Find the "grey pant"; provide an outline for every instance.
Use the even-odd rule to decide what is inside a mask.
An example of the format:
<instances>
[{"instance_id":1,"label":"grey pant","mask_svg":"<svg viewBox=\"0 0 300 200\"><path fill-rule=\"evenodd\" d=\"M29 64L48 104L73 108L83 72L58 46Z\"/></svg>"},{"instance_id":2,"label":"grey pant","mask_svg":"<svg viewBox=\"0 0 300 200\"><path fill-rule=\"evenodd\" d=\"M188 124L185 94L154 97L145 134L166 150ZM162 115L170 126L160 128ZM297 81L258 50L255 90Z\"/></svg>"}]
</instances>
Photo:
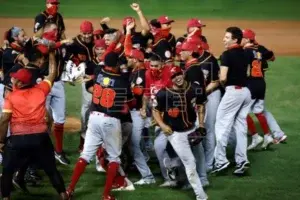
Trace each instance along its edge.
<instances>
[{"instance_id":1,"label":"grey pant","mask_svg":"<svg viewBox=\"0 0 300 200\"><path fill-rule=\"evenodd\" d=\"M100 145L103 144L108 155L106 159L110 162L120 162L120 158L122 147L122 143L121 124L119 119L111 117L99 112L92 112L89 118L88 129L87 129L85 141L83 150L80 157L89 162L93 159Z\"/></svg>"},{"instance_id":2,"label":"grey pant","mask_svg":"<svg viewBox=\"0 0 300 200\"><path fill-rule=\"evenodd\" d=\"M164 160L165 158L169 160L170 158L166 150L166 148L168 140L167 136L163 133L159 127L155 127L155 133L156 137L154 141L154 148L156 155L158 159L161 172L164 179L165 180L170 180L170 179L167 174L167 170L164 164Z\"/></svg>"},{"instance_id":3,"label":"grey pant","mask_svg":"<svg viewBox=\"0 0 300 200\"><path fill-rule=\"evenodd\" d=\"M81 135L84 139L85 137L85 136L87 128L89 114L89 110L91 103L92 98L92 94L87 91L85 87L85 83L82 83L82 94L81 111Z\"/></svg>"},{"instance_id":4,"label":"grey pant","mask_svg":"<svg viewBox=\"0 0 300 200\"><path fill-rule=\"evenodd\" d=\"M215 151L215 158L216 164L223 164L229 161L226 156L226 148L228 143L228 139L231 131L234 131L236 135L235 162L238 164L244 161L248 161L247 154L247 125L246 118L249 112L251 104L251 95L249 89L245 87L237 89L233 86L227 86L223 97L218 108L215 127L216 135L216 139L217 143Z\"/></svg>"},{"instance_id":5,"label":"grey pant","mask_svg":"<svg viewBox=\"0 0 300 200\"><path fill-rule=\"evenodd\" d=\"M145 126L146 120L147 119L143 119L139 111L131 111L131 115L133 122L131 139L131 143L134 161L136 166L140 173L143 179L144 178L154 178L152 173L146 162L144 154L142 153L141 146L141 141L142 131Z\"/></svg>"},{"instance_id":6,"label":"grey pant","mask_svg":"<svg viewBox=\"0 0 300 200\"><path fill-rule=\"evenodd\" d=\"M54 123L60 124L64 124L65 123L66 111L66 104L65 93L64 82L62 81L61 81L54 82L54 83L50 93L47 97L46 101L46 105L47 109L52 116L54 121ZM49 111L51 110L52 112Z\"/></svg>"},{"instance_id":7,"label":"grey pant","mask_svg":"<svg viewBox=\"0 0 300 200\"><path fill-rule=\"evenodd\" d=\"M283 131L281 129L273 115L267 110L265 109L263 113L265 116L267 120L268 125L272 133L275 138L280 138L284 135L285 135Z\"/></svg>"},{"instance_id":8,"label":"grey pant","mask_svg":"<svg viewBox=\"0 0 300 200\"><path fill-rule=\"evenodd\" d=\"M202 186L200 179L197 173L196 166L196 160L192 152L188 139L188 134L194 131L195 129L196 128L192 129L192 130L184 132L173 132L173 134L167 137L172 146L185 167L186 174L189 182L193 189L195 193L197 198L206 199L206 194L203 189Z\"/></svg>"},{"instance_id":9,"label":"grey pant","mask_svg":"<svg viewBox=\"0 0 300 200\"><path fill-rule=\"evenodd\" d=\"M203 141L203 146L205 154L206 168L208 170L212 170L213 166L214 158L214 153L216 144L215 127L217 110L221 100L221 94L220 90L217 90L208 95L208 100L206 104L205 129L206 127L207 134Z\"/></svg>"},{"instance_id":10,"label":"grey pant","mask_svg":"<svg viewBox=\"0 0 300 200\"><path fill-rule=\"evenodd\" d=\"M203 147L203 142L201 142L201 143L193 147L192 148L193 153L196 160L196 162L197 172L201 181L202 185L209 184L209 182L207 176L207 171L206 164L207 164L205 159L205 151Z\"/></svg>"}]
</instances>

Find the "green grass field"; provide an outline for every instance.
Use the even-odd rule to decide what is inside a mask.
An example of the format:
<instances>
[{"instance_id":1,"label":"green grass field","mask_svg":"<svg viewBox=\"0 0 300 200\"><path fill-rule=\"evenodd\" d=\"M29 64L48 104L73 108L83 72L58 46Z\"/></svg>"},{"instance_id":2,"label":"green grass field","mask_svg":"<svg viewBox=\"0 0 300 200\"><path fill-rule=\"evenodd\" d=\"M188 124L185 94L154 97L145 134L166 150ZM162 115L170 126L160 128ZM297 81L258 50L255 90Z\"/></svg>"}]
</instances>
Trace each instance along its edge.
<instances>
[{"instance_id":1,"label":"green grass field","mask_svg":"<svg viewBox=\"0 0 300 200\"><path fill-rule=\"evenodd\" d=\"M271 64L270 69L267 73L267 107L274 115L288 136L288 143L274 146L268 151L263 151L249 152L249 159L251 163L250 175L242 178L238 178L229 173L228 176L214 177L210 177L211 187L207 189L207 193L212 200L275 200L294 200L299 199L300 195L300 175L299 170L300 162L299 155L300 147L299 143L300 139L298 122L300 118L299 110L300 106L299 100L300 96L300 83L298 73L295 73L298 69L300 62L297 57L281 57ZM161 200L183 200L194 199L193 191L184 191L173 189L162 189L157 186L163 181L157 177L158 183L152 186L137 187L135 192L121 192L115 193L119 200L139 200L137 199L150 200L154 199ZM76 188L75 200L99 199L104 185L105 175L97 173L93 162L87 169ZM79 138L79 134L65 134L65 148L73 164L67 167L59 165L59 169L63 174L66 184L69 184L71 173L78 156L77 149ZM40 188L30 188L34 196L25 195L19 192L14 192L12 196L19 200L26 199L39 199L47 200L54 199L55 191L51 187L46 177ZM80 87L66 86L67 95L68 115L78 117L80 112ZM151 164L154 173L160 173L157 165ZM130 174L129 176L132 180L136 180L140 177L136 174Z\"/></svg>"},{"instance_id":2,"label":"green grass field","mask_svg":"<svg viewBox=\"0 0 300 200\"><path fill-rule=\"evenodd\" d=\"M267 19L278 20L283 19L296 20L300 20L300 13L298 9L300 5L300 1L296 0L287 0L283 1L277 0L253 0L249 1L243 0L166 0L137 0L136 2L140 3L145 13L149 17L156 17L163 14L169 15L170 17L177 18L201 17L202 18L228 18ZM122 17L133 14L129 4L135 1L127 0L61 0L61 11L65 17L102 17L106 16L115 17ZM0 0L0 16L7 17L33 17L40 11L44 9L44 0L32 0L28 1L16 0Z\"/></svg>"}]
</instances>

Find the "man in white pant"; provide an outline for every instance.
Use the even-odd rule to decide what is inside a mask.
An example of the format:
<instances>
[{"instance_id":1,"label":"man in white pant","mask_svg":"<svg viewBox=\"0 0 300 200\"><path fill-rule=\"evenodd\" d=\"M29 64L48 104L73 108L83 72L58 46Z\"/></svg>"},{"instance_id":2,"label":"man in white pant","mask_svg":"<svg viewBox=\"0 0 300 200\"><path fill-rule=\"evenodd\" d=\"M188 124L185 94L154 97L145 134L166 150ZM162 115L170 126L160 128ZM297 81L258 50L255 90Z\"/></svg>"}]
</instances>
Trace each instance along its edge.
<instances>
[{"instance_id":1,"label":"man in white pant","mask_svg":"<svg viewBox=\"0 0 300 200\"><path fill-rule=\"evenodd\" d=\"M170 143L183 164L185 169L188 180L194 190L197 200L207 200L207 196L203 189L201 182L196 169L196 160L191 149L189 137L191 133L195 132L196 128L195 123L197 116L194 104L196 104L199 117L199 124L200 128L196 129L201 133L205 134L204 120L206 96L202 85L185 81L183 73L180 67L175 66L171 68L171 79L174 85L170 88L166 88L162 89L158 92L154 101L153 110L153 116Z\"/></svg>"},{"instance_id":2,"label":"man in white pant","mask_svg":"<svg viewBox=\"0 0 300 200\"><path fill-rule=\"evenodd\" d=\"M249 89L246 86L248 66L249 62L244 50L240 45L243 35L241 29L237 27L228 27L223 40L226 50L221 56L220 75L220 83L225 86L225 93L221 101L217 112L215 129L216 133L216 139L217 143L215 151L215 164L212 173L216 173L222 171L227 168L230 164L226 156L226 149L228 142L229 134L234 134L230 132L233 131L236 135L235 160L237 164L234 173L236 175L242 175L249 167L249 162L247 156L247 127L246 118L250 108L251 96Z\"/></svg>"}]
</instances>

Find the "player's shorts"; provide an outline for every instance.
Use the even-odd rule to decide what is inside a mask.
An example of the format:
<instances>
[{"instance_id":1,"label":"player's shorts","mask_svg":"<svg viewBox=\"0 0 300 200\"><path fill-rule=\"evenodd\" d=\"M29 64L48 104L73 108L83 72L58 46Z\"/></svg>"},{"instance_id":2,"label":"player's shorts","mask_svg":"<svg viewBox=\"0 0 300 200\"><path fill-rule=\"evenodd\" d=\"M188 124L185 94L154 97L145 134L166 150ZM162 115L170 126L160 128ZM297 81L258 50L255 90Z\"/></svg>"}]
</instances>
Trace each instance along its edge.
<instances>
[{"instance_id":1,"label":"player's shorts","mask_svg":"<svg viewBox=\"0 0 300 200\"><path fill-rule=\"evenodd\" d=\"M265 100L266 84L264 79L249 79L247 83L247 86L251 93L251 98L254 100L258 99L261 100Z\"/></svg>"}]
</instances>

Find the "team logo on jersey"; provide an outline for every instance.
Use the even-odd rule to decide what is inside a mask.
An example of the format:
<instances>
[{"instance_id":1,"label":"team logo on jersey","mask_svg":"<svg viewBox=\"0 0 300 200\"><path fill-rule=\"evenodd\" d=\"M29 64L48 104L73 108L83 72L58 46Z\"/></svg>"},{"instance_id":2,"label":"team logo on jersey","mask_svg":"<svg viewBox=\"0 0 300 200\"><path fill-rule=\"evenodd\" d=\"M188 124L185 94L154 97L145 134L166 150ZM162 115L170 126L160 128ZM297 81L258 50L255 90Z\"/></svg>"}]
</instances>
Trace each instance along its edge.
<instances>
[{"instance_id":1,"label":"team logo on jersey","mask_svg":"<svg viewBox=\"0 0 300 200\"><path fill-rule=\"evenodd\" d=\"M103 84L104 86L108 86L110 83L110 78L106 77L104 78L103 79Z\"/></svg>"},{"instance_id":2,"label":"team logo on jersey","mask_svg":"<svg viewBox=\"0 0 300 200\"><path fill-rule=\"evenodd\" d=\"M179 108L170 108L168 111L168 115L173 118L179 117L178 116L180 112Z\"/></svg>"},{"instance_id":3,"label":"team logo on jersey","mask_svg":"<svg viewBox=\"0 0 300 200\"><path fill-rule=\"evenodd\" d=\"M166 51L165 53L165 57L168 58L172 57L171 56L171 52L170 51Z\"/></svg>"},{"instance_id":4,"label":"team logo on jersey","mask_svg":"<svg viewBox=\"0 0 300 200\"><path fill-rule=\"evenodd\" d=\"M138 77L136 81L136 85L137 83L138 85L142 83L143 81L144 80L140 77Z\"/></svg>"},{"instance_id":5,"label":"team logo on jersey","mask_svg":"<svg viewBox=\"0 0 300 200\"><path fill-rule=\"evenodd\" d=\"M204 69L202 71L205 79L209 78L208 77L209 71Z\"/></svg>"}]
</instances>

